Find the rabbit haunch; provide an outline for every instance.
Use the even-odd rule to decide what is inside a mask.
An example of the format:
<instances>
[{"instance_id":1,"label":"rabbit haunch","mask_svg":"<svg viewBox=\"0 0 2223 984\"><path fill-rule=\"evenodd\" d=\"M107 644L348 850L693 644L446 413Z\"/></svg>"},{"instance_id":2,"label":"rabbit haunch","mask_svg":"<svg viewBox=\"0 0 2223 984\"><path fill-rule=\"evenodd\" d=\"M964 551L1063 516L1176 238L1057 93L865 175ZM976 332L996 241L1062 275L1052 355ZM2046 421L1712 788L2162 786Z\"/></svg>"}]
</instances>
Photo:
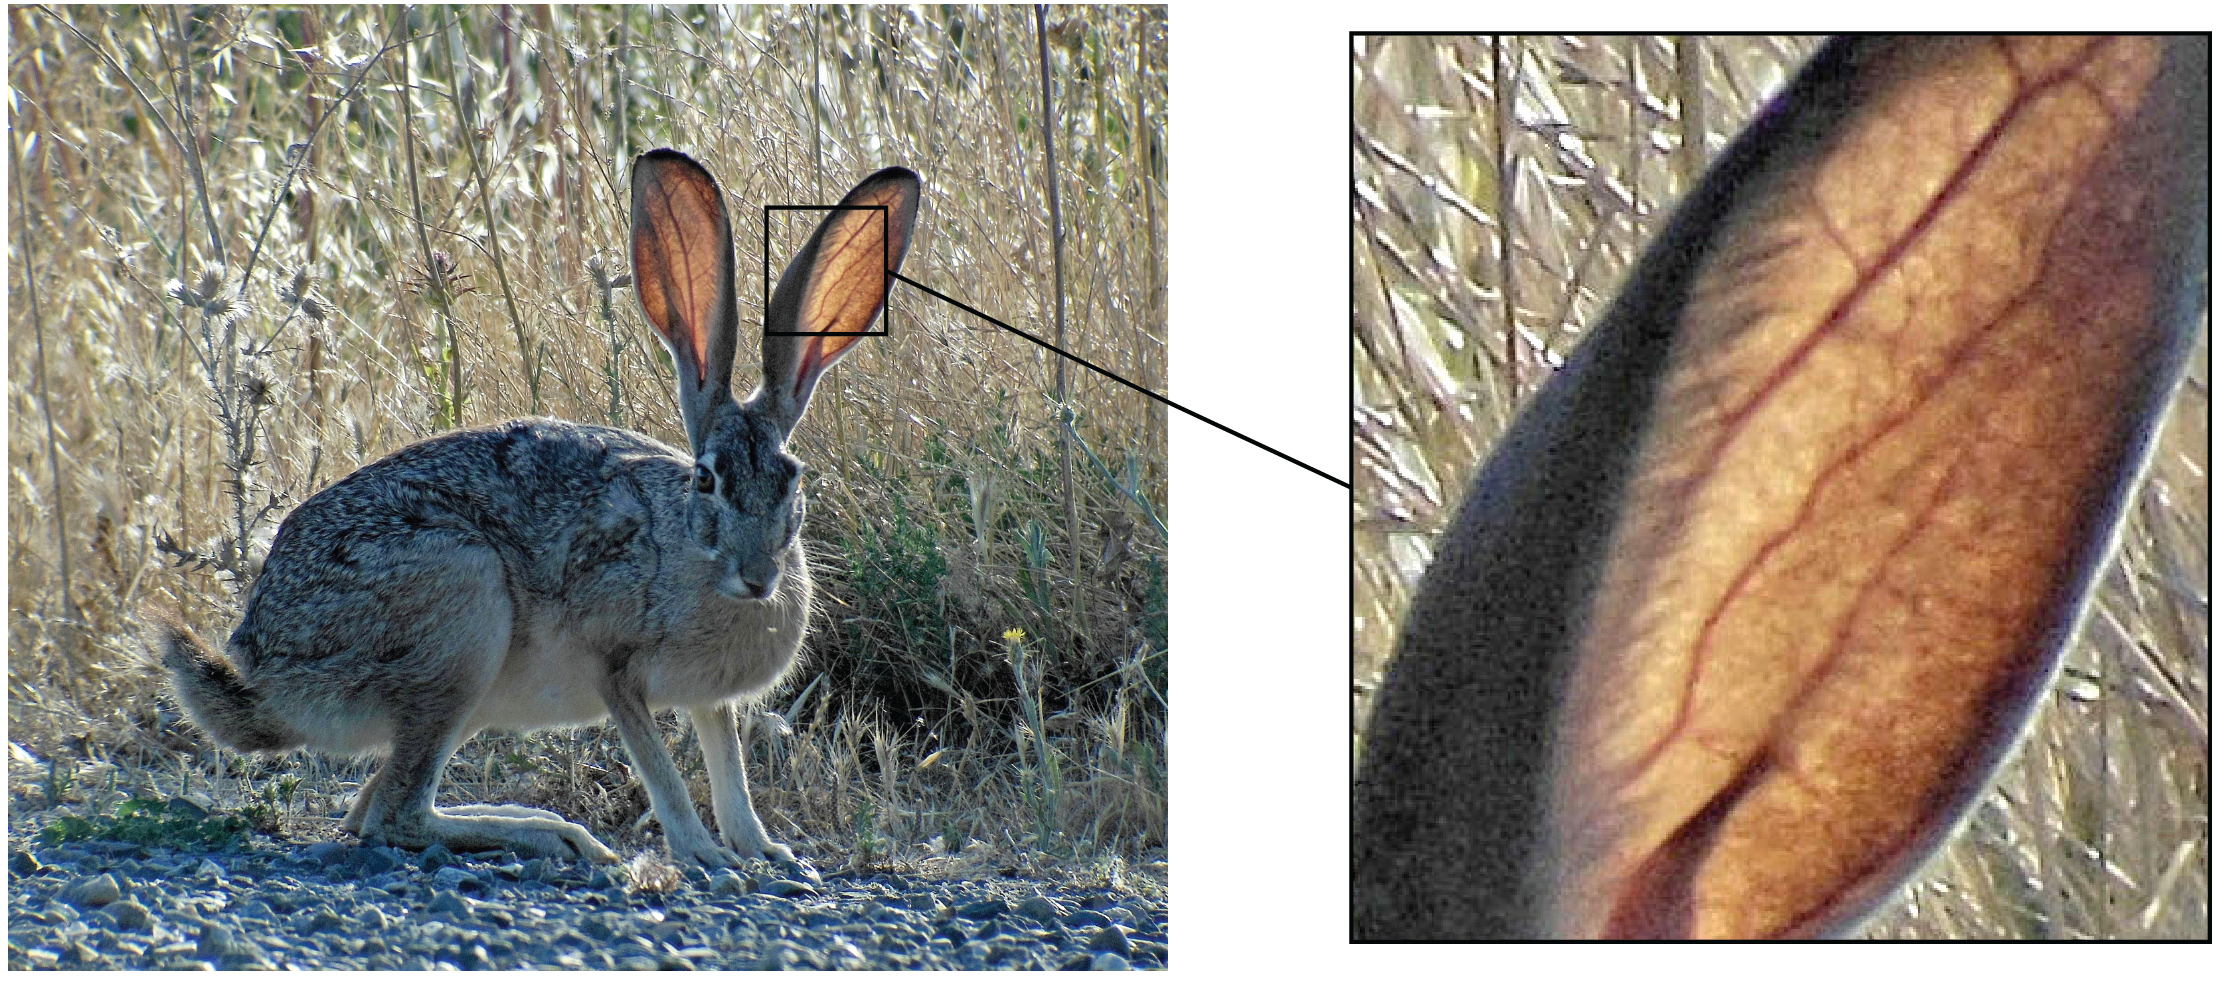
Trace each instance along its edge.
<instances>
[{"instance_id":1,"label":"rabbit haunch","mask_svg":"<svg viewBox=\"0 0 2223 984\"><path fill-rule=\"evenodd\" d=\"M783 447L821 377L858 338L783 334L800 330L854 333L868 328L908 247L920 193L916 174L894 167L868 177L829 216L794 257L767 305L763 386L743 404L730 391L739 319L730 228L719 186L699 164L673 151L649 151L634 163L633 268L644 314L671 352L691 455L635 432L536 418L448 433L399 450L313 496L283 522L224 659L183 626L168 625L161 647L182 704L220 741L243 750L319 749L343 754L392 749L342 824L369 842L617 859L584 828L546 811L514 806L432 807L439 776L454 748L485 727L524 729L613 720L676 858L719 867L762 856L816 877L764 831L749 798L732 701L768 690L791 668L808 624L811 585L802 533L801 464ZM652 713L686 706L703 752L722 848L703 826Z\"/></svg>"}]
</instances>

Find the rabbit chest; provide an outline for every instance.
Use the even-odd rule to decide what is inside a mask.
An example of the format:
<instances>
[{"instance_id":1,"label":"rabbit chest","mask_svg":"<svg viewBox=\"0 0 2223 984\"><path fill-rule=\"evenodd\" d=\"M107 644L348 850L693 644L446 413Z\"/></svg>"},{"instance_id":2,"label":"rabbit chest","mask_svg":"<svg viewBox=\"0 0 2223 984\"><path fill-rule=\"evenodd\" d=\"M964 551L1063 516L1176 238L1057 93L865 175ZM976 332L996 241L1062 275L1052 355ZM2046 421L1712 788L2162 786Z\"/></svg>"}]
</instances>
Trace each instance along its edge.
<instances>
[{"instance_id":1,"label":"rabbit chest","mask_svg":"<svg viewBox=\"0 0 2223 984\"><path fill-rule=\"evenodd\" d=\"M479 716L489 726L528 727L591 721L604 716L601 694L608 679L641 688L652 707L692 706L759 693L779 681L793 662L807 623L811 582L801 544L783 550L777 589L764 600L732 599L714 586L722 575L721 562L689 537L683 497L691 463L675 450L631 432L551 421L534 423L534 440L512 459L511 474L542 476L544 510L518 528L532 527L531 534L500 545L514 612L511 641L498 686L490 688Z\"/></svg>"},{"instance_id":2,"label":"rabbit chest","mask_svg":"<svg viewBox=\"0 0 2223 984\"><path fill-rule=\"evenodd\" d=\"M808 571L797 548L795 561L775 595L762 601L736 601L711 592L692 598L676 592L651 602L645 616L608 609L597 615L544 607L519 612L508 656L473 719L479 727L531 728L590 723L606 716L603 690L613 682L640 687L651 709L690 707L755 695L773 687L793 666L807 620L810 588Z\"/></svg>"}]
</instances>

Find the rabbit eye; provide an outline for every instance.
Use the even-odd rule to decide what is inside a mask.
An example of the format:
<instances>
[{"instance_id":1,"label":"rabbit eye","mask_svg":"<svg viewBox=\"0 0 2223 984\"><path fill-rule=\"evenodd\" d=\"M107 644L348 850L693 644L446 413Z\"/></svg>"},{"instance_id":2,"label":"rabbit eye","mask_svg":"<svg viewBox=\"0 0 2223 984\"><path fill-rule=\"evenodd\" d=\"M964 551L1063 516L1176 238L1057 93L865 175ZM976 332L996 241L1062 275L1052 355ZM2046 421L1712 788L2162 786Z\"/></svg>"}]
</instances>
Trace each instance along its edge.
<instances>
[{"instance_id":1,"label":"rabbit eye","mask_svg":"<svg viewBox=\"0 0 2223 984\"><path fill-rule=\"evenodd\" d=\"M699 462L695 464L694 475L694 486L697 493L710 494L715 488L715 481L712 471L704 464Z\"/></svg>"}]
</instances>

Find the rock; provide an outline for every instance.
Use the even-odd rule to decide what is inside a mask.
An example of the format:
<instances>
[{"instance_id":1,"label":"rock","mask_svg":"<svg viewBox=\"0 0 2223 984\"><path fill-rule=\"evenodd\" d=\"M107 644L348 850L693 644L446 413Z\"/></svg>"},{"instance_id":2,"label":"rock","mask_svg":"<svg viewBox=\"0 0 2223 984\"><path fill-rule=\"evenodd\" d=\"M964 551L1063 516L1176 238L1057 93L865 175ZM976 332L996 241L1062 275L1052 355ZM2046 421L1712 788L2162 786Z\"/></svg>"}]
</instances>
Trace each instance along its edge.
<instances>
[{"instance_id":1,"label":"rock","mask_svg":"<svg viewBox=\"0 0 2223 984\"><path fill-rule=\"evenodd\" d=\"M455 961L462 970L479 970L492 968L492 960L483 944L474 944L459 952Z\"/></svg>"},{"instance_id":2,"label":"rock","mask_svg":"<svg viewBox=\"0 0 2223 984\"><path fill-rule=\"evenodd\" d=\"M433 844L425 849L419 857L419 869L426 873L435 873L446 867L457 863L456 855L444 844Z\"/></svg>"},{"instance_id":3,"label":"rock","mask_svg":"<svg viewBox=\"0 0 2223 984\"><path fill-rule=\"evenodd\" d=\"M384 874L399 867L399 863L387 850L365 847L332 849L322 855L322 861L328 873L337 878L362 878Z\"/></svg>"},{"instance_id":4,"label":"rock","mask_svg":"<svg viewBox=\"0 0 2223 984\"><path fill-rule=\"evenodd\" d=\"M1115 925L1105 927L1089 938L1088 946L1091 951L1116 953L1123 958L1132 955L1132 945L1120 927Z\"/></svg>"},{"instance_id":5,"label":"rock","mask_svg":"<svg viewBox=\"0 0 2223 984\"><path fill-rule=\"evenodd\" d=\"M154 924L153 915L147 907L132 899L123 899L108 904L101 911L114 921L119 928L135 931L145 931L151 929Z\"/></svg>"},{"instance_id":6,"label":"rock","mask_svg":"<svg viewBox=\"0 0 2223 984\"><path fill-rule=\"evenodd\" d=\"M960 917L977 920L984 919L1007 912L1008 906L1001 898L991 898L967 904L956 911Z\"/></svg>"},{"instance_id":7,"label":"rock","mask_svg":"<svg viewBox=\"0 0 2223 984\"><path fill-rule=\"evenodd\" d=\"M79 879L71 883L60 892L60 899L82 910L99 909L119 900L122 896L121 890L113 876L104 873L96 876Z\"/></svg>"},{"instance_id":8,"label":"rock","mask_svg":"<svg viewBox=\"0 0 2223 984\"><path fill-rule=\"evenodd\" d=\"M1107 927L1113 924L1111 919L1102 912L1084 908L1067 913L1063 918L1063 923L1069 927Z\"/></svg>"},{"instance_id":9,"label":"rock","mask_svg":"<svg viewBox=\"0 0 2223 984\"><path fill-rule=\"evenodd\" d=\"M1044 925L1058 922L1067 910L1059 903L1042 895L1037 895L1021 902L1017 909L1017 913Z\"/></svg>"},{"instance_id":10,"label":"rock","mask_svg":"<svg viewBox=\"0 0 2223 984\"><path fill-rule=\"evenodd\" d=\"M245 967L271 967L270 962L259 946L249 940L237 938L228 927L218 923L204 923L198 946L194 952L196 958L230 969Z\"/></svg>"},{"instance_id":11,"label":"rock","mask_svg":"<svg viewBox=\"0 0 2223 984\"><path fill-rule=\"evenodd\" d=\"M471 904L454 890L441 890L436 892L434 899L428 907L429 912L467 918L471 913Z\"/></svg>"},{"instance_id":12,"label":"rock","mask_svg":"<svg viewBox=\"0 0 2223 984\"><path fill-rule=\"evenodd\" d=\"M330 930L343 929L347 924L345 919L327 905L311 911L307 911L297 914L293 921L296 932L307 933L318 933Z\"/></svg>"},{"instance_id":13,"label":"rock","mask_svg":"<svg viewBox=\"0 0 2223 984\"><path fill-rule=\"evenodd\" d=\"M104 967L109 963L108 959L82 941L76 941L65 945L61 958L64 965L93 969Z\"/></svg>"},{"instance_id":14,"label":"rock","mask_svg":"<svg viewBox=\"0 0 2223 984\"><path fill-rule=\"evenodd\" d=\"M187 793L169 799L163 815L170 817L178 817L196 821L206 819L213 808L213 800L204 794L196 793Z\"/></svg>"},{"instance_id":15,"label":"rock","mask_svg":"<svg viewBox=\"0 0 2223 984\"><path fill-rule=\"evenodd\" d=\"M812 894L817 890L811 885L790 879L776 879L766 884L761 888L762 892L785 898L790 898Z\"/></svg>"},{"instance_id":16,"label":"rock","mask_svg":"<svg viewBox=\"0 0 2223 984\"><path fill-rule=\"evenodd\" d=\"M732 897L753 892L753 887L741 876L729 869L722 869L710 881L706 889L710 895L722 897Z\"/></svg>"},{"instance_id":17,"label":"rock","mask_svg":"<svg viewBox=\"0 0 2223 984\"><path fill-rule=\"evenodd\" d=\"M819 960L809 951L799 949L785 940L769 945L758 962L756 970L785 970L801 968L816 968L823 969Z\"/></svg>"}]
</instances>

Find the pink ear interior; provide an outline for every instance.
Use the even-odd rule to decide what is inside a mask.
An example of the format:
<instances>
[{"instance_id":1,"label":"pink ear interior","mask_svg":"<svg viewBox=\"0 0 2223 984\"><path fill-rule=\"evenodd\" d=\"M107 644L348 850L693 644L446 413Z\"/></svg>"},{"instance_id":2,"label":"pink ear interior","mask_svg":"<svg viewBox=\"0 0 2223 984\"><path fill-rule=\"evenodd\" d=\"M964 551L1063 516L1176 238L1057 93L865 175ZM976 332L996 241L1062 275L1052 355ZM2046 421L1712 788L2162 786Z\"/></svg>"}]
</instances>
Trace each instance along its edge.
<instances>
[{"instance_id":1,"label":"pink ear interior","mask_svg":"<svg viewBox=\"0 0 2223 984\"><path fill-rule=\"evenodd\" d=\"M708 384L711 370L711 336L726 286L726 252L730 247L730 230L716 184L697 164L678 156L646 156L635 166L635 222L632 245L636 287L644 313L683 363L689 363L697 387Z\"/></svg>"}]
</instances>

